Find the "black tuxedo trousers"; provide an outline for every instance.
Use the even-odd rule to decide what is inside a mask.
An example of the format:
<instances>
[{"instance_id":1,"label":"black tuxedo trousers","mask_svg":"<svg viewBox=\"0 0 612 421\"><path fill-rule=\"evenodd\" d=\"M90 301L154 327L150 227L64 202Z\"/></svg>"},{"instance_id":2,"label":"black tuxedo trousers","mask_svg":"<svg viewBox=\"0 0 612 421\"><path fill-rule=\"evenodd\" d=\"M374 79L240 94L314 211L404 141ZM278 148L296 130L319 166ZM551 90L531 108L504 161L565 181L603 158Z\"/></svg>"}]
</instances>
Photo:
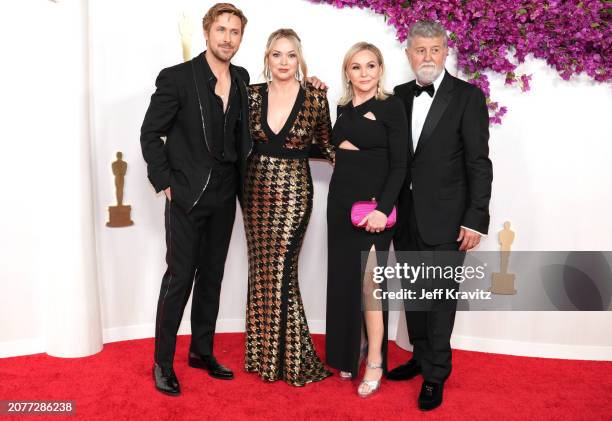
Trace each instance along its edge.
<instances>
[{"instance_id":1,"label":"black tuxedo trousers","mask_svg":"<svg viewBox=\"0 0 612 421\"><path fill-rule=\"evenodd\" d=\"M170 368L173 364L177 334L182 318L184 309L193 288L193 294L191 314L191 329L192 333L190 351L202 356L212 355L214 334L219 305L219 298L225 263L235 218L236 204L236 195L239 184L239 173L235 166L219 164L213 168L208 187L196 205L189 211L173 201L166 201L165 220L167 251L166 257L167 269L162 279L161 289L158 302L155 338L155 362L163 367Z\"/></svg>"},{"instance_id":2,"label":"black tuxedo trousers","mask_svg":"<svg viewBox=\"0 0 612 421\"><path fill-rule=\"evenodd\" d=\"M452 368L452 355L450 343L451 336L454 325L457 301L453 299L438 299L429 301L429 311L408 308L405 313L410 341L413 346L413 358L420 363L424 380L436 383L443 383L450 375ZM408 252L421 251L427 251L432 260L422 263L444 267L452 266L456 267L462 265L465 257L465 252L459 252L459 242L453 242L434 245L430 245L425 242L420 234L415 213L413 205L406 217L408 223L397 228L403 231L397 233L394 239L394 249ZM436 278L430 288L459 289L453 278L447 281ZM416 266L420 263L410 262ZM419 297L421 292L417 290Z\"/></svg>"}]
</instances>

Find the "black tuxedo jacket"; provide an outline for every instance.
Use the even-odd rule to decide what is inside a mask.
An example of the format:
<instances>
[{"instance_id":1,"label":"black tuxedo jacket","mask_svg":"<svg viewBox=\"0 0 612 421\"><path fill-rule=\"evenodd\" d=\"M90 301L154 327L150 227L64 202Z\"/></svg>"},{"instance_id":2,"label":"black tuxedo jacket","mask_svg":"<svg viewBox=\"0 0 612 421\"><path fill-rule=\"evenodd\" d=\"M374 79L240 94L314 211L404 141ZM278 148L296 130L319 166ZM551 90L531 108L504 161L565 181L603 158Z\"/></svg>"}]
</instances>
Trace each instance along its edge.
<instances>
[{"instance_id":1,"label":"black tuxedo jacket","mask_svg":"<svg viewBox=\"0 0 612 421\"><path fill-rule=\"evenodd\" d=\"M194 59L162 70L156 80L156 90L152 97L142 125L140 138L143 156L147 164L148 177L157 192L171 186L172 200L188 211L196 204L206 188L210 177L214 160L210 149L213 143L210 116L206 108L211 94L204 76L204 52ZM248 124L248 100L246 88L249 82L249 76L247 70L230 64L230 72L233 82L238 80L241 111L235 135L239 169L244 175L246 159L252 148Z\"/></svg>"},{"instance_id":2,"label":"black tuxedo jacket","mask_svg":"<svg viewBox=\"0 0 612 421\"><path fill-rule=\"evenodd\" d=\"M455 242L461 225L484 234L488 232L492 176L492 165L488 156L489 122L488 112L484 95L480 89L445 72L426 119L415 151L413 147L411 127L409 131L409 150L408 169L404 187L400 195L398 210L399 222L396 237L404 236L409 214L414 209L419 234L425 243L433 245ZM394 94L404 101L409 124L411 126L415 80L395 87ZM409 190L412 183L412 195ZM400 237L398 243L403 244Z\"/></svg>"}]
</instances>

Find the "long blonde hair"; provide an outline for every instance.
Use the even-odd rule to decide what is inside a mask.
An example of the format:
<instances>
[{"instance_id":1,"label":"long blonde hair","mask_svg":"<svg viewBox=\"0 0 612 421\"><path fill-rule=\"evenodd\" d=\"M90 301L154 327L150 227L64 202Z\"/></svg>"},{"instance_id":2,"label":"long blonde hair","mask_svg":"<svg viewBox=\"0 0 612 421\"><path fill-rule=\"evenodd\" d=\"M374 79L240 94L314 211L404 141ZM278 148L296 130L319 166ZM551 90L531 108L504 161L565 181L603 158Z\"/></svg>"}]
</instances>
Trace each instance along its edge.
<instances>
[{"instance_id":1,"label":"long blonde hair","mask_svg":"<svg viewBox=\"0 0 612 421\"><path fill-rule=\"evenodd\" d=\"M352 101L354 94L353 88L347 75L347 71L351 61L355 54L366 50L371 52L374 54L381 69L381 73L375 96L377 100L384 100L391 94L384 90L385 69L383 56L380 50L373 44L365 42L358 42L351 47L346 53L343 61L342 70L343 93L338 103L340 105L345 105Z\"/></svg>"},{"instance_id":2,"label":"long blonde hair","mask_svg":"<svg viewBox=\"0 0 612 421\"><path fill-rule=\"evenodd\" d=\"M298 71L295 78L303 84L307 75L307 66L302 52L301 41L298 35L293 29L286 28L282 28L273 32L269 37L267 41L264 57L264 68L263 75L267 83L269 84L271 80L271 73L268 61L268 58L274 43L281 38L285 38L289 40L294 44L299 64Z\"/></svg>"}]
</instances>

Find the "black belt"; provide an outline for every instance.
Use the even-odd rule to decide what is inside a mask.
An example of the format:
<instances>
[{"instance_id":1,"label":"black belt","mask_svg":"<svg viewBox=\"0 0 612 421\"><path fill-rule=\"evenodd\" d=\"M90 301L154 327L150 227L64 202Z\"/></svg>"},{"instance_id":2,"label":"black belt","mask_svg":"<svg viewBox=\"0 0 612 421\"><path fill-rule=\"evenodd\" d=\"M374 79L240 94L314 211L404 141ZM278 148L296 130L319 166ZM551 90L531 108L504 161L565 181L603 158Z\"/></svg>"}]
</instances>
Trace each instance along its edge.
<instances>
[{"instance_id":1,"label":"black belt","mask_svg":"<svg viewBox=\"0 0 612 421\"><path fill-rule=\"evenodd\" d=\"M309 149L293 149L281 148L280 150L278 146L265 143L256 143L253 148L253 152L258 154L263 155L281 158L300 159L307 159L309 156Z\"/></svg>"}]
</instances>

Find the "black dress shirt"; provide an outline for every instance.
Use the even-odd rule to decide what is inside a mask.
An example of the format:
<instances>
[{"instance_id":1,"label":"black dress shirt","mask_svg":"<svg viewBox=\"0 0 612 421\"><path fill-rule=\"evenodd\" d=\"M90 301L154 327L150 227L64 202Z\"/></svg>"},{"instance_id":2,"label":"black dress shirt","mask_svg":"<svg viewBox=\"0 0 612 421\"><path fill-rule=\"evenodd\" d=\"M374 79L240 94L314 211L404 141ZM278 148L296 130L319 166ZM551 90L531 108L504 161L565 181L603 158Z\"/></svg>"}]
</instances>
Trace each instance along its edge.
<instances>
[{"instance_id":1,"label":"black dress shirt","mask_svg":"<svg viewBox=\"0 0 612 421\"><path fill-rule=\"evenodd\" d=\"M237 77L232 79L229 94L228 104L225 113L223 109L223 101L215 92L217 80L208 63L205 58L204 63L205 78L207 81L207 85L210 90L210 102L208 105L208 111L210 115L212 139L212 146L211 151L212 155L217 162L224 163L234 163L237 159L236 143L235 134L239 126L240 112L240 101L238 85L240 82Z\"/></svg>"}]
</instances>

